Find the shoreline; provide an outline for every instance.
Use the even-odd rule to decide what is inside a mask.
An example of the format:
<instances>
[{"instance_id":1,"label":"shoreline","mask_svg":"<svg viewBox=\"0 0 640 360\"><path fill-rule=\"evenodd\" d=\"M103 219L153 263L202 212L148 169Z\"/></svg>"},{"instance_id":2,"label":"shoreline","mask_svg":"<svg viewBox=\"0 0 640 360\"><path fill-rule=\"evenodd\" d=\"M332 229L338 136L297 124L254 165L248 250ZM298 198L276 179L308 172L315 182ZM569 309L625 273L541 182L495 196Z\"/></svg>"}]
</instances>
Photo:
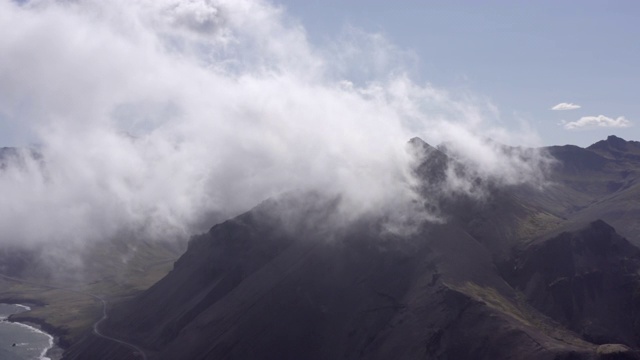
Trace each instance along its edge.
<instances>
[{"instance_id":1,"label":"shoreline","mask_svg":"<svg viewBox=\"0 0 640 360\"><path fill-rule=\"evenodd\" d=\"M61 335L64 335L64 331L56 328L41 319L29 316L21 316L21 314L32 309L30 306L23 304L17 303L1 302L4 304L13 305L23 309L25 311L9 315L1 320L4 321L28 328L30 330L45 335L48 339L49 345L43 350L39 356L39 359L44 360L61 360L64 350L62 346ZM33 305L38 306L38 304L28 303Z\"/></svg>"},{"instance_id":2,"label":"shoreline","mask_svg":"<svg viewBox=\"0 0 640 360\"><path fill-rule=\"evenodd\" d=\"M15 321L9 321L9 322L29 329L30 330L47 336L49 345L45 349L44 348L39 356L40 360L59 360L57 359L53 359L47 356L47 352L55 346L54 340L54 336L40 329L36 326L31 325L26 323Z\"/></svg>"},{"instance_id":3,"label":"shoreline","mask_svg":"<svg viewBox=\"0 0 640 360\"><path fill-rule=\"evenodd\" d=\"M61 337L54 331L49 330L55 328L40 319L28 317L22 319L14 320L9 317L6 321L24 326L34 330L35 331L44 334L49 337L49 346L44 350L40 356L40 359L45 360L45 359L54 360L61 360L64 349L60 343Z\"/></svg>"}]
</instances>

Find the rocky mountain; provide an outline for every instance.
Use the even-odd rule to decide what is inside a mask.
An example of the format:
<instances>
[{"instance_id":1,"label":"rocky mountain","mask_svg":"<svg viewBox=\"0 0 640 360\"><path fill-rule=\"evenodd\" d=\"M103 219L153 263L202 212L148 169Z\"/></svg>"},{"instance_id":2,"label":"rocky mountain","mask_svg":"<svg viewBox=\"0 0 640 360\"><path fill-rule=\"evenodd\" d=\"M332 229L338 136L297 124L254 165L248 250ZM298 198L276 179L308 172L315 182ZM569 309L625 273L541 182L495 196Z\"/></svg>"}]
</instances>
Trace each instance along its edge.
<instances>
[{"instance_id":1,"label":"rocky mountain","mask_svg":"<svg viewBox=\"0 0 640 360\"><path fill-rule=\"evenodd\" d=\"M195 236L170 273L138 297L113 308L101 331L142 348L148 359L640 359L640 231L640 184L640 143L611 136L587 148L566 145L542 149L556 160L549 172L549 183L541 189L523 185L502 187L485 184L487 197L481 200L462 195L434 197L437 207L446 217L445 222L424 224L410 235L401 236L385 231L384 219L372 216L345 226L334 226L337 202L314 193L296 193L266 201L249 212L213 227L208 233ZM420 191L429 192L446 179L448 169L463 173L468 170L443 148L436 148L414 138L409 146L424 158L416 169L423 181ZM65 359L134 359L143 356L122 344L89 334L66 351Z\"/></svg>"}]
</instances>

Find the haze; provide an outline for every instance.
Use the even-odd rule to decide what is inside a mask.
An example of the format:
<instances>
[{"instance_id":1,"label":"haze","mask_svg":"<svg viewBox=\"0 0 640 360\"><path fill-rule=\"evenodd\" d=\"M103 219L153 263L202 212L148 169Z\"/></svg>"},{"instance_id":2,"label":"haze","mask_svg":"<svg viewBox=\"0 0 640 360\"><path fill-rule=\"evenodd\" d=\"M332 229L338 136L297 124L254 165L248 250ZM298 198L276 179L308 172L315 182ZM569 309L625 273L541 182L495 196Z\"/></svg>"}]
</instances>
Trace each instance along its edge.
<instances>
[{"instance_id":1,"label":"haze","mask_svg":"<svg viewBox=\"0 0 640 360\"><path fill-rule=\"evenodd\" d=\"M517 151L507 155L493 142L536 146L540 139L525 122L509 130L498 126L499 110L485 98L466 91L454 91L412 80L410 69L415 58L383 35L349 27L322 46L309 41L305 27L283 8L264 1L174 1L37 1L19 2L0 0L0 119L7 143L23 150L20 161L12 160L0 177L3 205L0 211L2 242L26 244L55 243L81 244L129 233L148 238L185 237L248 209L268 198L293 190L313 190L341 198L340 212L350 219L380 210L402 219L407 210L412 213L429 199L416 194L412 157L405 144L416 135L433 145L445 143L480 176L504 184L532 183L541 186L549 160L542 154L528 153L526 161ZM470 191L467 181L451 174L448 191ZM438 215L419 211L424 220L434 220ZM28 148L40 155L32 157Z\"/></svg>"}]
</instances>

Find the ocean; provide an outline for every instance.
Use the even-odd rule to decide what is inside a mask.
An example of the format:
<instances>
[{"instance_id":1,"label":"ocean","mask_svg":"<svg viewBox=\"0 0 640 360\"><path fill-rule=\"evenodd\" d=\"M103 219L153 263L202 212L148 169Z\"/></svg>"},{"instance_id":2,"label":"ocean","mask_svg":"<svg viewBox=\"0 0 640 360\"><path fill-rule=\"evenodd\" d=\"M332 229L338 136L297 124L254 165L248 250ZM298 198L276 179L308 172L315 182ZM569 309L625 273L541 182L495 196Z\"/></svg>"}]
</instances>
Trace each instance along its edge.
<instances>
[{"instance_id":1,"label":"ocean","mask_svg":"<svg viewBox=\"0 0 640 360\"><path fill-rule=\"evenodd\" d=\"M23 312L30 309L26 306L15 304L0 304L0 360L44 360L49 359L44 355L48 349L53 346L53 337L33 327L23 324L10 322L6 320L9 315Z\"/></svg>"}]
</instances>

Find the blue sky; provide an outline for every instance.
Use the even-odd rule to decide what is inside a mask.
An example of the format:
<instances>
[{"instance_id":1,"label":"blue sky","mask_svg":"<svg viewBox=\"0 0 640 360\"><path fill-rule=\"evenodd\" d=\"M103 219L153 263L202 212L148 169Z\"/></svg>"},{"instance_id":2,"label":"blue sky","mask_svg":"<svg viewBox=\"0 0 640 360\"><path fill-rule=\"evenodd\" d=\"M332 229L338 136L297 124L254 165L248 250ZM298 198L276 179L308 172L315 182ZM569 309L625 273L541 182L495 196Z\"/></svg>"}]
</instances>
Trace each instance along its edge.
<instances>
[{"instance_id":1,"label":"blue sky","mask_svg":"<svg viewBox=\"0 0 640 360\"><path fill-rule=\"evenodd\" d=\"M303 0L275 5L264 0L44 0L30 1L0 0L0 142L0 146L37 146L45 162L25 157L23 166L9 167L0 178L4 206L0 208L0 233L20 243L59 241L80 243L132 233L151 238L174 238L204 231L215 221L232 217L267 199L294 189L340 197L340 216L354 219L366 214L394 214L399 222L438 215L424 213L422 194L415 193L414 158L404 145L416 135L434 145L443 144L471 169L472 179L450 172L446 190L477 196L476 175L494 184L542 186L549 159L538 152L503 152L486 138L511 145L590 144L613 134L637 141L640 118L634 87L638 79L637 7L636 3L532 2L477 3ZM560 104L569 111L550 110Z\"/></svg>"},{"instance_id":2,"label":"blue sky","mask_svg":"<svg viewBox=\"0 0 640 360\"><path fill-rule=\"evenodd\" d=\"M291 16L303 24L312 42L323 43L337 36L347 27L354 27L369 32L383 34L398 47L414 53L417 61L410 75L419 82L428 82L452 91L463 89L489 99L500 111L499 121L508 127L517 126L524 120L535 129L545 145L570 143L585 146L613 134L629 140L640 140L640 107L638 85L640 78L640 24L637 20L640 13L640 2L634 1L392 1L278 0ZM577 104L581 108L565 111L553 111L549 108L561 103ZM599 118L601 123L624 124L628 127L595 127ZM564 126L582 119L585 126Z\"/></svg>"},{"instance_id":3,"label":"blue sky","mask_svg":"<svg viewBox=\"0 0 640 360\"><path fill-rule=\"evenodd\" d=\"M273 42L271 50L287 48L281 60L288 67L306 66L305 61L336 59L335 68L342 68L340 37L354 30L367 34L381 34L394 48L390 52L386 44L373 44L362 53L370 55L380 50L386 55L399 55L412 83L423 85L428 84L452 94L471 95L491 104L490 125L520 133L529 128L538 135L541 145L572 144L587 146L612 134L631 140L640 140L640 106L637 85L640 79L640 23L636 20L640 14L640 1L482 1L272 0L284 10L284 17L300 24L310 44L296 38L299 30L285 26L268 40L262 39L237 50L238 59L226 59L241 62L254 56L245 54L266 50L255 44ZM83 33L76 23L57 22L48 12L35 11L36 6L20 15L30 18L19 26L10 24L19 20L0 13L0 25L11 30L0 35L0 103L0 145L5 146L22 146L28 143L40 143L60 117L50 110L59 106L74 107L74 111L85 106L91 96L103 96L98 103L109 102L109 92L99 93L102 86L109 86L111 77L90 66L100 58L108 69L122 67L116 74L124 74L128 65L105 46L94 50L92 36L101 36L101 25L93 21ZM368 67L375 61L347 56L345 72L339 75L359 85L371 79ZM271 1L244 1L235 15L260 22L260 13L249 9L253 7L271 8ZM161 6L195 7L217 6L217 1L201 0L157 0ZM81 66L70 66L85 49L90 54L101 52L100 56L87 55L86 63ZM83 86L87 79L100 79L96 84L76 93L71 102L71 89ZM281 17L270 18L268 27L279 28ZM41 0L33 4L62 4L55 0ZM123 4L104 5L105 14ZM550 108L560 104L571 110L555 111ZM120 112L111 109L100 114L107 117ZM0 0L8 10L15 0ZM91 7L91 1L78 1L79 7ZM60 46L50 46L52 36L60 40ZM315 53L327 50L335 52L326 57ZM118 32L125 23L109 24ZM72 67L66 77L58 68ZM505 142L518 146L517 136ZM357 36L346 42L371 39ZM131 1L132 8L146 2ZM38 108L42 110L42 119L37 119ZM71 41L75 36L88 42ZM272 55L259 53L256 58ZM60 76L64 81L52 82ZM46 35L34 38L41 31Z\"/></svg>"}]
</instances>

